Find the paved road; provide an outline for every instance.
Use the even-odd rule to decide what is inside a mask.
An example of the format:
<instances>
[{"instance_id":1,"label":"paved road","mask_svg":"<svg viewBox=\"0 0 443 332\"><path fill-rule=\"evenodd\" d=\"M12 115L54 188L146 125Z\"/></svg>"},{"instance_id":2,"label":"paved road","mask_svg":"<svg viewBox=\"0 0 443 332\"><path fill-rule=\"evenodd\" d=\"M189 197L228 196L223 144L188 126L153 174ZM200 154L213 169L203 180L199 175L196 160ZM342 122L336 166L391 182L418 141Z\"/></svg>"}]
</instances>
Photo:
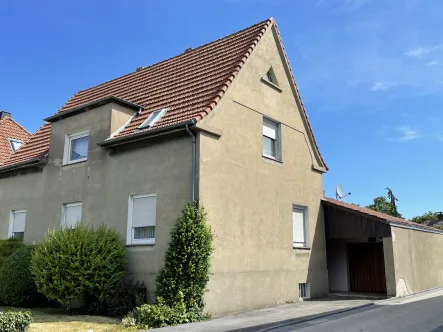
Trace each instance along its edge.
<instances>
[{"instance_id":1,"label":"paved road","mask_svg":"<svg viewBox=\"0 0 443 332\"><path fill-rule=\"evenodd\" d=\"M284 332L290 332L294 331L301 332L395 332L443 332L443 296L438 296L407 303L397 304L393 303L380 305L378 304L344 313L329 316L302 323L276 328L262 327L256 326L255 331Z\"/></svg>"}]
</instances>

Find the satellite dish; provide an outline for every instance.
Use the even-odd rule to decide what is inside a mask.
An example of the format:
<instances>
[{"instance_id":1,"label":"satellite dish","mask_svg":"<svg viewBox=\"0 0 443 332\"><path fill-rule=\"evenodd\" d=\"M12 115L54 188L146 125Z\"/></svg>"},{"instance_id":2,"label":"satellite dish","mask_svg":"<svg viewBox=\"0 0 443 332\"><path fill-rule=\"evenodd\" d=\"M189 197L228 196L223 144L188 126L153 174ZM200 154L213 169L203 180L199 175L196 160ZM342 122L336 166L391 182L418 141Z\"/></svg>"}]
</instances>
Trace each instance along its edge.
<instances>
[{"instance_id":1,"label":"satellite dish","mask_svg":"<svg viewBox=\"0 0 443 332\"><path fill-rule=\"evenodd\" d=\"M337 184L336 189L336 199L341 199L349 195L351 195L351 192L350 192L345 195L343 190L340 184Z\"/></svg>"}]
</instances>

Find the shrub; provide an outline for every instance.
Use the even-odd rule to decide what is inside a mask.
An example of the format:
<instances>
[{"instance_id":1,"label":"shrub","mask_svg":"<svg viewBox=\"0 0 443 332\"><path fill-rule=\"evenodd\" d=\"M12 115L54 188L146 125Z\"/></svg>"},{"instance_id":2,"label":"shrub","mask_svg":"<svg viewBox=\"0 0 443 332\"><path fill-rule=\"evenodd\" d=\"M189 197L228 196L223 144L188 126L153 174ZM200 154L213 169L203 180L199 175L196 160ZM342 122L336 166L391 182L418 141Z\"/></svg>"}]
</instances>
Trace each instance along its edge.
<instances>
[{"instance_id":1,"label":"shrub","mask_svg":"<svg viewBox=\"0 0 443 332\"><path fill-rule=\"evenodd\" d=\"M28 328L33 320L30 312L9 312L5 313L0 311L0 332L24 332L28 330Z\"/></svg>"},{"instance_id":2,"label":"shrub","mask_svg":"<svg viewBox=\"0 0 443 332\"><path fill-rule=\"evenodd\" d=\"M204 295L209 278L210 260L213 249L213 236L210 228L206 222L206 214L203 207L197 200L186 205L171 232L171 240L165 255L165 266L160 271L157 277L157 289L156 293L157 297L164 299L165 304L170 307L174 307L179 294L183 293L183 302L188 311L202 313L204 306Z\"/></svg>"},{"instance_id":3,"label":"shrub","mask_svg":"<svg viewBox=\"0 0 443 332\"><path fill-rule=\"evenodd\" d=\"M4 260L10 256L14 251L20 248L24 247L24 246L23 242L19 239L15 238L11 238L4 240L0 240L0 266L3 264Z\"/></svg>"},{"instance_id":4,"label":"shrub","mask_svg":"<svg viewBox=\"0 0 443 332\"><path fill-rule=\"evenodd\" d=\"M144 284L138 282L134 283L134 278L127 276L119 282L116 286L113 292L106 296L107 314L110 316L117 317L121 317L125 315L129 312L135 309L136 307L146 303L146 288Z\"/></svg>"},{"instance_id":5,"label":"shrub","mask_svg":"<svg viewBox=\"0 0 443 332\"><path fill-rule=\"evenodd\" d=\"M25 247L18 249L4 261L3 265L0 266L0 303L11 306L26 305L34 305L37 300L37 293L35 283L32 275L30 271L30 265L33 247Z\"/></svg>"},{"instance_id":6,"label":"shrub","mask_svg":"<svg viewBox=\"0 0 443 332\"><path fill-rule=\"evenodd\" d=\"M66 228L50 231L42 243L33 251L31 263L31 271L35 278L37 290L49 299L54 300L64 305L69 305L71 300L76 299L84 300L87 308L92 304L92 310L100 311L105 304L106 297L113 292L114 287L125 277L124 265L126 261L126 252L119 235L115 230L102 225L95 229L79 223L76 228Z\"/></svg>"}]
</instances>

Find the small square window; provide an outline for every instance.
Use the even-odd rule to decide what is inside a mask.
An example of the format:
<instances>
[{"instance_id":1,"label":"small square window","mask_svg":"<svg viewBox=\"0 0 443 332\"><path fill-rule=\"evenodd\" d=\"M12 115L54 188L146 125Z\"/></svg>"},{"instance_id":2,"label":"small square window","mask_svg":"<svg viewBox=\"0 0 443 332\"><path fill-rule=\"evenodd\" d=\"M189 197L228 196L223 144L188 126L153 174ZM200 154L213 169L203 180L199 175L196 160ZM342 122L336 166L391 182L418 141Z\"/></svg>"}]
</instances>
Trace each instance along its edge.
<instances>
[{"instance_id":1,"label":"small square window","mask_svg":"<svg viewBox=\"0 0 443 332\"><path fill-rule=\"evenodd\" d=\"M66 203L62 205L62 220L61 222L63 227L71 228L75 228L80 221L81 221L82 215L82 202L77 202L73 203Z\"/></svg>"},{"instance_id":2,"label":"small square window","mask_svg":"<svg viewBox=\"0 0 443 332\"><path fill-rule=\"evenodd\" d=\"M299 298L302 299L309 299L310 297L310 292L309 283L299 283Z\"/></svg>"},{"instance_id":3,"label":"small square window","mask_svg":"<svg viewBox=\"0 0 443 332\"><path fill-rule=\"evenodd\" d=\"M79 162L87 160L88 156L89 134L88 132L78 133L79 134L67 135L65 143L65 148L64 163L66 164Z\"/></svg>"},{"instance_id":4,"label":"small square window","mask_svg":"<svg viewBox=\"0 0 443 332\"><path fill-rule=\"evenodd\" d=\"M128 215L127 244L155 244L156 222L156 194L143 194L139 195L131 195L129 198Z\"/></svg>"},{"instance_id":5,"label":"small square window","mask_svg":"<svg viewBox=\"0 0 443 332\"><path fill-rule=\"evenodd\" d=\"M280 137L280 125L273 121L264 118L263 123L263 156L274 159L281 160Z\"/></svg>"},{"instance_id":6,"label":"small square window","mask_svg":"<svg viewBox=\"0 0 443 332\"><path fill-rule=\"evenodd\" d=\"M15 152L22 146L24 142L20 140L9 138L8 140L10 144L11 148L12 151Z\"/></svg>"},{"instance_id":7,"label":"small square window","mask_svg":"<svg viewBox=\"0 0 443 332\"><path fill-rule=\"evenodd\" d=\"M18 238L22 240L24 239L25 226L26 218L26 210L14 210L10 212L9 232L8 230L9 236L10 237Z\"/></svg>"}]
</instances>

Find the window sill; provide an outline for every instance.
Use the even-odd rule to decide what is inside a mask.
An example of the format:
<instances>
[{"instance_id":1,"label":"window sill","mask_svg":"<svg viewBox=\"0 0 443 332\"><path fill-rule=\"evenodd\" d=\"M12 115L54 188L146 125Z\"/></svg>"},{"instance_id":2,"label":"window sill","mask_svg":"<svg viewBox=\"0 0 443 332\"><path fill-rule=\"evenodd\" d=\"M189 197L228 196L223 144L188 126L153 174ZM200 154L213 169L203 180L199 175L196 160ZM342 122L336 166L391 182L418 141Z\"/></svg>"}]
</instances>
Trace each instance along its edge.
<instances>
[{"instance_id":1,"label":"window sill","mask_svg":"<svg viewBox=\"0 0 443 332\"><path fill-rule=\"evenodd\" d=\"M82 159L80 160L73 161L66 163L65 163L61 166L63 167L71 165L73 165L87 162L89 160L87 159Z\"/></svg>"},{"instance_id":2,"label":"window sill","mask_svg":"<svg viewBox=\"0 0 443 332\"><path fill-rule=\"evenodd\" d=\"M125 247L154 247L155 245L155 243L147 243L143 244L126 244Z\"/></svg>"},{"instance_id":3,"label":"window sill","mask_svg":"<svg viewBox=\"0 0 443 332\"><path fill-rule=\"evenodd\" d=\"M268 81L263 78L261 78L261 81L277 91L281 93L283 90L277 85Z\"/></svg>"},{"instance_id":4,"label":"window sill","mask_svg":"<svg viewBox=\"0 0 443 332\"><path fill-rule=\"evenodd\" d=\"M275 157L264 155L262 155L262 158L273 161L277 162L282 164L283 162L282 160L274 158Z\"/></svg>"},{"instance_id":5,"label":"window sill","mask_svg":"<svg viewBox=\"0 0 443 332\"><path fill-rule=\"evenodd\" d=\"M311 250L311 248L309 247L294 247L293 245L293 250L305 250L303 251Z\"/></svg>"}]
</instances>

